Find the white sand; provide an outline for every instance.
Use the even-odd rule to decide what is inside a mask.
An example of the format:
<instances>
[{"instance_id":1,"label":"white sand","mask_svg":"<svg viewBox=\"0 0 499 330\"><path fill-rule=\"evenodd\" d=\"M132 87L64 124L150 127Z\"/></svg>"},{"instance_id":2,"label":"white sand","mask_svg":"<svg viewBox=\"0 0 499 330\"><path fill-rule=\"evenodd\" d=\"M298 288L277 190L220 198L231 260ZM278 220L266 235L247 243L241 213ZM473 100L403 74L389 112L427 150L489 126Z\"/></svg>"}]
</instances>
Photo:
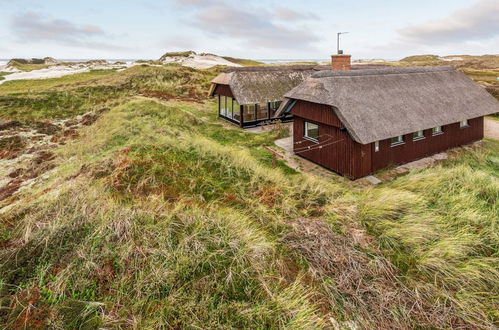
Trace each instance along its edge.
<instances>
[{"instance_id":1,"label":"white sand","mask_svg":"<svg viewBox=\"0 0 499 330\"><path fill-rule=\"evenodd\" d=\"M5 82L14 80L37 79L57 78L68 75L85 72L93 70L118 68L119 69L130 67L141 64L134 62L128 62L125 64L119 64L109 63L105 64L93 63L78 63L67 65L53 65L48 68L26 72L21 71L13 67L7 66L4 62L4 65L0 65L0 72L12 72L11 74L4 76L4 80L0 80L0 84ZM227 66L240 67L241 65L231 62L219 56L213 55L204 55L192 54L187 57L183 56L176 56L168 57L162 62L166 64L171 63L177 63L181 65L199 69L209 68L218 65L223 65Z\"/></svg>"},{"instance_id":2,"label":"white sand","mask_svg":"<svg viewBox=\"0 0 499 330\"><path fill-rule=\"evenodd\" d=\"M0 66L0 72L14 72L11 74L4 76L5 79L0 81L1 84L7 81L18 80L22 80L56 78L68 75L85 72L92 70L108 69L130 67L138 64L134 62L129 62L123 65L109 64L97 64L79 63L72 65L54 65L44 69L29 71L31 72L24 72L8 66Z\"/></svg>"},{"instance_id":3,"label":"white sand","mask_svg":"<svg viewBox=\"0 0 499 330\"><path fill-rule=\"evenodd\" d=\"M460 61L464 59L461 57L442 57L444 58L439 58L442 59L444 61Z\"/></svg>"},{"instance_id":4,"label":"white sand","mask_svg":"<svg viewBox=\"0 0 499 330\"><path fill-rule=\"evenodd\" d=\"M240 67L241 65L231 62L219 56L213 55L204 55L192 54L188 56L170 56L163 60L163 63L167 64L170 63L177 63L181 65L199 69L204 69L212 67L218 65L222 65L236 67Z\"/></svg>"}]
</instances>

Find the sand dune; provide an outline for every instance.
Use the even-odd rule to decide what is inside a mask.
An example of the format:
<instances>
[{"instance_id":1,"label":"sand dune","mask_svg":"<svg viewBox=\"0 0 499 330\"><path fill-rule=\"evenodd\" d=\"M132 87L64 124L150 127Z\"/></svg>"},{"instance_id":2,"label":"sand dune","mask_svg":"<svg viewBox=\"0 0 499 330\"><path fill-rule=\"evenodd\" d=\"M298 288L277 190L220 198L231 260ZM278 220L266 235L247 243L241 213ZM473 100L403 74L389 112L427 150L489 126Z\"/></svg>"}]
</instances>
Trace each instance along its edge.
<instances>
[{"instance_id":1,"label":"sand dune","mask_svg":"<svg viewBox=\"0 0 499 330\"><path fill-rule=\"evenodd\" d=\"M79 63L68 65L54 65L47 68L25 72L19 70L8 65L0 66L0 72L14 72L4 77L4 80L0 81L0 84L9 81L15 80L38 79L56 78L68 75L96 70L107 69L130 67L138 64L134 62L130 62L125 64L101 63Z\"/></svg>"}]
</instances>

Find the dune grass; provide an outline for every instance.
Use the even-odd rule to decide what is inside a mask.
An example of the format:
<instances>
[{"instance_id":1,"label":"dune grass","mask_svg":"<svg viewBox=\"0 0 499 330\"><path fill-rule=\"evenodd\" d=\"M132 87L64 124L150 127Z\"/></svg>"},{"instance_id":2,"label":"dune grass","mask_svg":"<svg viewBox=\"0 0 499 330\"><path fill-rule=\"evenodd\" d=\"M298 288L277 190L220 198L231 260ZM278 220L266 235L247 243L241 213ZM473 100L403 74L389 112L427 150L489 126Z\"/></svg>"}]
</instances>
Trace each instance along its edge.
<instances>
[{"instance_id":1,"label":"dune grass","mask_svg":"<svg viewBox=\"0 0 499 330\"><path fill-rule=\"evenodd\" d=\"M245 66L256 66L263 65L263 63L261 62L249 59L245 59L230 57L224 56L223 58L233 63L239 64Z\"/></svg>"},{"instance_id":2,"label":"dune grass","mask_svg":"<svg viewBox=\"0 0 499 330\"><path fill-rule=\"evenodd\" d=\"M201 94L216 71L158 67L139 67L80 83L54 87L22 97L40 97L46 93L67 93L74 102L89 98L83 91L122 87L123 94L115 94L116 106L111 105L92 126L84 128L77 139L55 150L54 168L45 180L21 193L16 199L5 201L0 218L0 323L3 327L106 328L327 328L493 328L498 321L498 254L499 141L488 141L473 149L457 151L449 160L427 169L418 170L378 186L360 189L342 180L330 181L295 172L281 162L274 168L265 147L287 133L278 127L269 133L255 134L227 127L218 120L214 102L202 102ZM75 108L74 113L101 106L106 94ZM32 103L24 109L32 118L55 117L50 112L40 113ZM141 97L146 92L161 92L161 100ZM66 105L72 104L62 98L53 103ZM23 118L23 114L12 114L12 118Z\"/></svg>"},{"instance_id":3,"label":"dune grass","mask_svg":"<svg viewBox=\"0 0 499 330\"><path fill-rule=\"evenodd\" d=\"M10 72L1 72L0 70L0 81L5 79L5 75L6 76L10 74L12 73Z\"/></svg>"},{"instance_id":4,"label":"dune grass","mask_svg":"<svg viewBox=\"0 0 499 330\"><path fill-rule=\"evenodd\" d=\"M167 99L172 98L200 99L205 97L210 80L217 72L213 70L198 71L174 65L160 67L138 66L122 72L117 72L113 70L100 70L65 76L60 78L33 80L22 80L10 81L0 85L0 118L27 121L50 119L64 119L73 117L84 113L114 106L130 97L144 93Z\"/></svg>"},{"instance_id":5,"label":"dune grass","mask_svg":"<svg viewBox=\"0 0 499 330\"><path fill-rule=\"evenodd\" d=\"M435 305L455 305L459 314L476 326L497 320L499 270L497 268L498 258L499 238L497 234L499 207L499 142L489 140L486 147L472 152L465 152L442 165L407 175L370 192L364 196L364 202L360 202L359 219L378 240L383 251L401 271L409 286L419 290L422 295L432 296Z\"/></svg>"},{"instance_id":6,"label":"dune grass","mask_svg":"<svg viewBox=\"0 0 499 330\"><path fill-rule=\"evenodd\" d=\"M34 71L35 70L44 69L49 67L49 65L38 63L23 63L16 61L11 61L11 63L10 65L18 69L19 70L26 72Z\"/></svg>"},{"instance_id":7,"label":"dune grass","mask_svg":"<svg viewBox=\"0 0 499 330\"><path fill-rule=\"evenodd\" d=\"M0 86L0 95L16 93L31 93L46 90L58 86L62 86L72 84L76 84L91 81L103 76L115 73L115 70L92 70L92 71L74 74L57 78L22 80L7 81Z\"/></svg>"}]
</instances>

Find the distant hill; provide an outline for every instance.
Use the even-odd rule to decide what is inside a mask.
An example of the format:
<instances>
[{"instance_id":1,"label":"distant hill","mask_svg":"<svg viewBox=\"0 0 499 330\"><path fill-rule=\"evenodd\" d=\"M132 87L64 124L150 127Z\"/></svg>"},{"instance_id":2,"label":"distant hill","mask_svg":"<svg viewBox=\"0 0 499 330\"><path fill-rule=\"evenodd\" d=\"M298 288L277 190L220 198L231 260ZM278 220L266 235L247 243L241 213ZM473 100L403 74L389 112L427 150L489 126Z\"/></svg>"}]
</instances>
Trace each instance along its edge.
<instances>
[{"instance_id":1,"label":"distant hill","mask_svg":"<svg viewBox=\"0 0 499 330\"><path fill-rule=\"evenodd\" d=\"M164 64L171 63L177 63L181 65L201 69L208 68L219 65L236 67L241 66L256 65L263 64L256 61L216 55L215 54L203 53L198 54L193 51L183 51L181 52L168 52L163 55L158 61Z\"/></svg>"},{"instance_id":2,"label":"distant hill","mask_svg":"<svg viewBox=\"0 0 499 330\"><path fill-rule=\"evenodd\" d=\"M412 56L406 57L400 60L402 62L411 62L430 61L439 61L440 59L440 57L436 55L414 55L416 56Z\"/></svg>"},{"instance_id":3,"label":"distant hill","mask_svg":"<svg viewBox=\"0 0 499 330\"><path fill-rule=\"evenodd\" d=\"M55 59L51 57L46 57L42 59L37 58L27 59L16 58L12 59L7 63L9 64L13 64L17 63L22 64L39 64L48 65L57 64L60 62Z\"/></svg>"},{"instance_id":4,"label":"distant hill","mask_svg":"<svg viewBox=\"0 0 499 330\"><path fill-rule=\"evenodd\" d=\"M441 56L428 54L426 55L418 55L406 57L398 61L402 65L451 65L457 68L464 68L480 70L486 69L499 70L499 55L483 55L479 56L469 55L455 55Z\"/></svg>"},{"instance_id":5,"label":"distant hill","mask_svg":"<svg viewBox=\"0 0 499 330\"><path fill-rule=\"evenodd\" d=\"M37 58L27 59L16 58L12 59L7 63L6 67L14 70L27 71L42 69L52 65L56 65L61 63L55 59L51 57L46 57L42 59Z\"/></svg>"}]
</instances>

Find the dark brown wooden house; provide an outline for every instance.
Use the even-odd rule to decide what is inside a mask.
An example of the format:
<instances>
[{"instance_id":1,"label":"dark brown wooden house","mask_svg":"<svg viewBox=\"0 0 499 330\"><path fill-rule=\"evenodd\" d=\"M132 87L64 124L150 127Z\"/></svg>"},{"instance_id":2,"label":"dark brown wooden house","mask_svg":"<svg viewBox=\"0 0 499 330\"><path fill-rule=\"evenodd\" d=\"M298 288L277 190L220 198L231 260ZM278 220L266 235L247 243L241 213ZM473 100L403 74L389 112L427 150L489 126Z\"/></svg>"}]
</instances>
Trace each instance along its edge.
<instances>
[{"instance_id":1,"label":"dark brown wooden house","mask_svg":"<svg viewBox=\"0 0 499 330\"><path fill-rule=\"evenodd\" d=\"M280 120L284 122L292 120L292 114L288 113L276 113L284 98L284 94L291 90L313 74L325 70L330 70L335 66L323 65L293 65L289 66L268 66L250 67L228 68L213 80L209 95L217 98L219 117L243 127L251 127L259 125L264 122ZM353 65L352 69L363 67Z\"/></svg>"},{"instance_id":2,"label":"dark brown wooden house","mask_svg":"<svg viewBox=\"0 0 499 330\"><path fill-rule=\"evenodd\" d=\"M219 117L243 127L250 127L259 125L263 122L279 120L284 121L288 121L292 119L292 115L288 113L276 117L276 112L281 104L284 94L298 85L314 73L324 68L315 66L305 65L301 66L250 67L232 68L227 69L212 81L212 87L209 94L216 97L218 101L218 109Z\"/></svg>"},{"instance_id":3,"label":"dark brown wooden house","mask_svg":"<svg viewBox=\"0 0 499 330\"><path fill-rule=\"evenodd\" d=\"M281 106L276 115L291 113L294 117L294 150L296 154L352 179L360 178L392 164L399 164L408 162L483 138L483 116L499 112L499 103L486 90L452 67L413 67L409 68L388 68L369 70L343 71L323 71L314 74L285 95L287 99Z\"/></svg>"}]
</instances>

